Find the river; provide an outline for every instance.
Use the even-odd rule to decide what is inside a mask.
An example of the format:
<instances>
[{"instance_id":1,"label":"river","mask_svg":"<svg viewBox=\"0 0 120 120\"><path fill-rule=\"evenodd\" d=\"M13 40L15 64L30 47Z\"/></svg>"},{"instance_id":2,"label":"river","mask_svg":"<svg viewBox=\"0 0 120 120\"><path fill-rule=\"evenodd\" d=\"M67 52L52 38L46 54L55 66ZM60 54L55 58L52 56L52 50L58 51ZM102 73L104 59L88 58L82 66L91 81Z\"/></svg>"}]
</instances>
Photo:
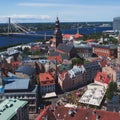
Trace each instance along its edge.
<instances>
[{"instance_id":1,"label":"river","mask_svg":"<svg viewBox=\"0 0 120 120\"><path fill-rule=\"evenodd\" d=\"M34 36L34 33L32 36L26 35L20 35L4 36L0 36L0 48L7 46L13 45L22 44L30 42L35 42L37 40L43 40L44 38L44 36ZM91 28L80 28L79 31L80 34L86 34L97 33L107 30L111 30L114 28L110 27L95 27ZM68 29L70 30L66 29L68 30L62 30L62 33L65 34L76 34L77 30L78 29ZM47 31L41 31L36 33L39 34L45 34L46 32L46 35L50 35L52 36L54 31L52 30L45 30ZM47 37L47 39L51 38L49 37L51 36Z\"/></svg>"}]
</instances>

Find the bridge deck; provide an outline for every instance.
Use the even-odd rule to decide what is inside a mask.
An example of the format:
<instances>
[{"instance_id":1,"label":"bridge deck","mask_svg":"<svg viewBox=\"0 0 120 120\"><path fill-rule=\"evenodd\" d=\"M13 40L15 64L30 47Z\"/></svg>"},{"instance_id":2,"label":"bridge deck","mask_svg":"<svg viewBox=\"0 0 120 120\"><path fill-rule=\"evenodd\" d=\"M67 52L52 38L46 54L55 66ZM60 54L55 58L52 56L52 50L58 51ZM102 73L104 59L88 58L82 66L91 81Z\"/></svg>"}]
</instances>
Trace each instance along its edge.
<instances>
[{"instance_id":1,"label":"bridge deck","mask_svg":"<svg viewBox=\"0 0 120 120\"><path fill-rule=\"evenodd\" d=\"M32 35L37 36L54 36L52 35L41 34L31 33L0 33L0 35L23 35L34 36Z\"/></svg>"}]
</instances>

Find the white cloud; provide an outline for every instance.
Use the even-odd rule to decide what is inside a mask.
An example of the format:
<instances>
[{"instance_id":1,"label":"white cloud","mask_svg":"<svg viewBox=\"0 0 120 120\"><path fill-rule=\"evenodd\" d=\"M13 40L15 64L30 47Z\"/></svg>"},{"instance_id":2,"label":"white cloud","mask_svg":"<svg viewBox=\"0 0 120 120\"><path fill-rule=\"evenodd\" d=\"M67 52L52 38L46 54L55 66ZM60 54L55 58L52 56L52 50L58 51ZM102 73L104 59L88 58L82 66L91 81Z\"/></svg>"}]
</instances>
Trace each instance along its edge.
<instances>
[{"instance_id":1,"label":"white cloud","mask_svg":"<svg viewBox=\"0 0 120 120\"><path fill-rule=\"evenodd\" d=\"M36 7L53 7L54 6L55 7L63 5L64 4L60 4L50 3L18 3L18 6L23 6Z\"/></svg>"},{"instance_id":2,"label":"white cloud","mask_svg":"<svg viewBox=\"0 0 120 120\"><path fill-rule=\"evenodd\" d=\"M0 16L0 22L6 22L4 23L8 22L8 18L10 17L12 22L17 22L15 21L20 22L40 22L47 21L51 20L51 16L47 15L31 15L19 14L21 15L13 14L15 15L4 16Z\"/></svg>"}]
</instances>

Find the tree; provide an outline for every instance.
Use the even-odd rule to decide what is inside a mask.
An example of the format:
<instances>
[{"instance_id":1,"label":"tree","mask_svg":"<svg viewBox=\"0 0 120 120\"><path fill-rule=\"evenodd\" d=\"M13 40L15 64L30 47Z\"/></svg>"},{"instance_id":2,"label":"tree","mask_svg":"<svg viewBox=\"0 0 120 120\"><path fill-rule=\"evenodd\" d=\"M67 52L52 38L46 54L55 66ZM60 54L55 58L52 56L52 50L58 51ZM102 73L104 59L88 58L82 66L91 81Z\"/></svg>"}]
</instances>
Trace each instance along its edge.
<instances>
[{"instance_id":1,"label":"tree","mask_svg":"<svg viewBox=\"0 0 120 120\"><path fill-rule=\"evenodd\" d=\"M31 50L27 47L25 47L23 51L24 54L29 55L30 51Z\"/></svg>"},{"instance_id":2,"label":"tree","mask_svg":"<svg viewBox=\"0 0 120 120\"><path fill-rule=\"evenodd\" d=\"M108 88L106 92L106 96L109 100L112 99L112 98L115 94L117 90L117 83L112 81L112 82L109 83Z\"/></svg>"},{"instance_id":3,"label":"tree","mask_svg":"<svg viewBox=\"0 0 120 120\"><path fill-rule=\"evenodd\" d=\"M79 58L73 58L72 61L72 65L76 65L83 64L85 62L83 61Z\"/></svg>"}]
</instances>

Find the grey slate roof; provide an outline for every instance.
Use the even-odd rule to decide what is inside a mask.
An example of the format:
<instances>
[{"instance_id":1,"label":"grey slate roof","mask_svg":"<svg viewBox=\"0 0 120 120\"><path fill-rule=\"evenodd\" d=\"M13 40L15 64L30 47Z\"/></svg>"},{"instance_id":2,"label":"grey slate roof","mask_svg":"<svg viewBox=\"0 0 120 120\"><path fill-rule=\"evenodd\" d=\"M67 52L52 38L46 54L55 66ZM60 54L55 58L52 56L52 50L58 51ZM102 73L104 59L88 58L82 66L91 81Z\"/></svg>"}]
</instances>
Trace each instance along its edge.
<instances>
[{"instance_id":1,"label":"grey slate roof","mask_svg":"<svg viewBox=\"0 0 120 120\"><path fill-rule=\"evenodd\" d=\"M58 52L53 52L49 54L51 55L49 56L57 56L61 54Z\"/></svg>"},{"instance_id":2,"label":"grey slate roof","mask_svg":"<svg viewBox=\"0 0 120 120\"><path fill-rule=\"evenodd\" d=\"M70 52L72 50L73 46L72 44L68 45L62 43L58 45L57 49L61 50L65 52Z\"/></svg>"},{"instance_id":3,"label":"grey slate roof","mask_svg":"<svg viewBox=\"0 0 120 120\"><path fill-rule=\"evenodd\" d=\"M85 69L90 67L99 66L100 66L98 62L96 61L97 62L92 62L85 64L84 65Z\"/></svg>"},{"instance_id":4,"label":"grey slate roof","mask_svg":"<svg viewBox=\"0 0 120 120\"><path fill-rule=\"evenodd\" d=\"M33 67L29 66L20 66L16 71L16 72L20 72L26 74L30 76L34 74L35 73L35 69Z\"/></svg>"}]
</instances>

